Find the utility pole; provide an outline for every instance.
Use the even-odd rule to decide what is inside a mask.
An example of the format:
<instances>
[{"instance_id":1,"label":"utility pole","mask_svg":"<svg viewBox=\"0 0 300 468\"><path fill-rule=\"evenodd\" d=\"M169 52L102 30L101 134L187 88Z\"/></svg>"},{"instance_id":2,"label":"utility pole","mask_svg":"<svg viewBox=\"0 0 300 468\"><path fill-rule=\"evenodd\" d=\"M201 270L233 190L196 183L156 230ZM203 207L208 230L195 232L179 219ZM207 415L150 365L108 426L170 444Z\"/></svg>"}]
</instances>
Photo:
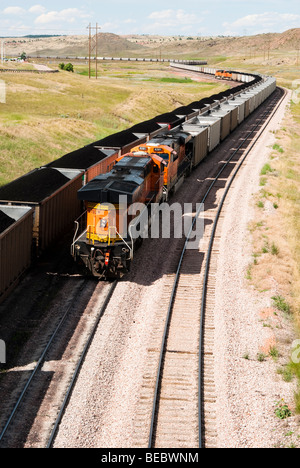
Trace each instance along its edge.
<instances>
[{"instance_id":1,"label":"utility pole","mask_svg":"<svg viewBox=\"0 0 300 468\"><path fill-rule=\"evenodd\" d=\"M96 71L96 79L98 79L98 32L100 28L99 29L98 23L96 23L96 27L92 27L90 22L88 27L89 33L89 80L91 77L91 70L92 52L95 51ZM93 31L97 31L95 35L93 35Z\"/></svg>"},{"instance_id":2,"label":"utility pole","mask_svg":"<svg viewBox=\"0 0 300 468\"><path fill-rule=\"evenodd\" d=\"M4 61L4 57L5 55L4 50L5 42L3 39L1 42L1 62L3 65Z\"/></svg>"}]
</instances>

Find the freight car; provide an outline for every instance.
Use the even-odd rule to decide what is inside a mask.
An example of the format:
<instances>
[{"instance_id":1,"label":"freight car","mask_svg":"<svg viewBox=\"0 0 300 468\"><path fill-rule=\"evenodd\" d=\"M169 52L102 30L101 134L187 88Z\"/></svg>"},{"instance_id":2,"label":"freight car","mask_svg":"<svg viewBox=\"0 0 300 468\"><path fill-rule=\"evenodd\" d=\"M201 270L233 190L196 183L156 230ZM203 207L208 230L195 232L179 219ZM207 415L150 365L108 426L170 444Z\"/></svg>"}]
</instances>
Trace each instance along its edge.
<instances>
[{"instance_id":1,"label":"freight car","mask_svg":"<svg viewBox=\"0 0 300 468\"><path fill-rule=\"evenodd\" d=\"M32 235L34 210L29 207L23 207L0 205L0 299L2 299L8 294L10 290L16 283L20 277L31 264L31 257Z\"/></svg>"}]
</instances>

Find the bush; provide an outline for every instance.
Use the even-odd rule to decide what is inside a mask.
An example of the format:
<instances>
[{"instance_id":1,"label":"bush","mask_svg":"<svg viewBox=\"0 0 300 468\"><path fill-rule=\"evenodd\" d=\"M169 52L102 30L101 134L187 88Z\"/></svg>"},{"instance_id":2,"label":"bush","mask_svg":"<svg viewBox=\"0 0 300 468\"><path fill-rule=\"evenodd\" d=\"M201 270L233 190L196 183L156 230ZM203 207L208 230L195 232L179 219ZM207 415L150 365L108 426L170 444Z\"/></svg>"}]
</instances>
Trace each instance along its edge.
<instances>
[{"instance_id":1,"label":"bush","mask_svg":"<svg viewBox=\"0 0 300 468\"><path fill-rule=\"evenodd\" d=\"M73 64L69 63L68 64L60 63L59 66L60 69L63 70L74 73L74 68Z\"/></svg>"},{"instance_id":2,"label":"bush","mask_svg":"<svg viewBox=\"0 0 300 468\"><path fill-rule=\"evenodd\" d=\"M74 68L73 64L69 63L66 65L65 65L64 69L69 72L73 72L72 73L74 72Z\"/></svg>"}]
</instances>

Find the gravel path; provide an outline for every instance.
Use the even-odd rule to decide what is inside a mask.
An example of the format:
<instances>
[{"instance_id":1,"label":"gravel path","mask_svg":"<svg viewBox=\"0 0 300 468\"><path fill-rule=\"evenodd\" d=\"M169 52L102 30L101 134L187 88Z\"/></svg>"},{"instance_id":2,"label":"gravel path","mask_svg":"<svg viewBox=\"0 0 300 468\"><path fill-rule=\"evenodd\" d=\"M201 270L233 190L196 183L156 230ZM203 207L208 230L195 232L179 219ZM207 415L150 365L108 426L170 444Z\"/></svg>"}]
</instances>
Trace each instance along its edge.
<instances>
[{"instance_id":1,"label":"gravel path","mask_svg":"<svg viewBox=\"0 0 300 468\"><path fill-rule=\"evenodd\" d=\"M270 149L275 143L274 131L279 128L286 109L283 105L263 138L249 157L247 165L243 169L230 194L227 212L222 229L221 250L218 267L215 314L216 337L215 348L215 377L218 397L217 401L218 447L225 448L270 448L288 445L287 433L294 432L298 424L294 417L281 422L274 414L276 402L282 399L292 407L295 384L287 383L276 372L278 365L270 357L263 362L258 362L257 355L276 342L273 329L263 326L261 311L271 306L271 297L277 292L258 293L247 284L246 275L249 264L253 261L250 235L247 227L250 221L254 219L253 194L259 191L259 178L261 169L266 162L270 153ZM282 339L287 340L292 338L291 324L285 322L284 329L280 333L285 335ZM244 358L248 353L249 359Z\"/></svg>"}]
</instances>

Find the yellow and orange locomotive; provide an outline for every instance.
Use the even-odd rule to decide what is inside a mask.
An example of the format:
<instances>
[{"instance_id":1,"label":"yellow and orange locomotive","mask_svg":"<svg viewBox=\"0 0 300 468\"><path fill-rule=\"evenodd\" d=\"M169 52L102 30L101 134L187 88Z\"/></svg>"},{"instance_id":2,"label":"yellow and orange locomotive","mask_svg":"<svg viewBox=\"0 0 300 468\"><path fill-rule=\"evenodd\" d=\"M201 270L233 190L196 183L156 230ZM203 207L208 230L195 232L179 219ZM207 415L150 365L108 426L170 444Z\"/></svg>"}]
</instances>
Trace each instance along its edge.
<instances>
[{"instance_id":1,"label":"yellow and orange locomotive","mask_svg":"<svg viewBox=\"0 0 300 468\"><path fill-rule=\"evenodd\" d=\"M81 236L74 241L72 248L75 259L80 259L88 270L96 277L104 278L115 277L121 277L130 267L136 243L140 241L141 237L135 235L143 209L146 211L151 203L159 203L163 198L164 176L164 160L155 154L151 155L146 154L138 155L129 154L119 158L111 172L98 176L81 189L78 193L79 199L85 202L87 219L86 224L86 229ZM140 208L138 213L132 210L133 206Z\"/></svg>"}]
</instances>

